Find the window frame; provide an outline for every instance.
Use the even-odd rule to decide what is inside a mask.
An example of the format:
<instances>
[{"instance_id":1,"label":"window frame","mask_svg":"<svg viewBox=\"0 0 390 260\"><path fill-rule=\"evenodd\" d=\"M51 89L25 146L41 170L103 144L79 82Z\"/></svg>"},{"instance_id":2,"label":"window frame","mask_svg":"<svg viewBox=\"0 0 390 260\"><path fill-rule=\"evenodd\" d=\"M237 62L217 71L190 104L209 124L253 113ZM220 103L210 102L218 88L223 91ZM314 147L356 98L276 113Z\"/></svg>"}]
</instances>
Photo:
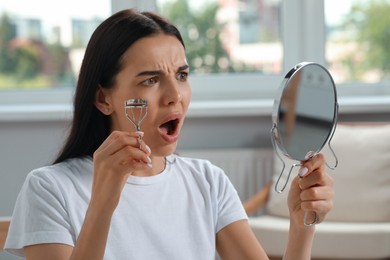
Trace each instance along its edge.
<instances>
[{"instance_id":1,"label":"window frame","mask_svg":"<svg viewBox=\"0 0 390 260\"><path fill-rule=\"evenodd\" d=\"M279 75L264 75L253 73L219 74L199 76L191 74L190 79L193 90L193 98L188 115L195 117L241 115L251 115L268 116L272 113L273 98L286 72L297 63L304 61L311 61L326 65L325 54L325 19L324 0L283 0L282 7L281 31L283 46L283 72ZM30 90L10 90L1 91L0 100L0 121L39 120L67 120L71 118L73 108L72 103L74 88L64 89ZM390 91L389 84L385 82L367 88L367 84L340 84L337 88L341 113L363 113L367 111L367 107L371 107L370 111L383 112L390 111ZM116 3L124 0L113 0L113 11ZM355 85L352 92L351 85Z\"/></svg>"}]
</instances>

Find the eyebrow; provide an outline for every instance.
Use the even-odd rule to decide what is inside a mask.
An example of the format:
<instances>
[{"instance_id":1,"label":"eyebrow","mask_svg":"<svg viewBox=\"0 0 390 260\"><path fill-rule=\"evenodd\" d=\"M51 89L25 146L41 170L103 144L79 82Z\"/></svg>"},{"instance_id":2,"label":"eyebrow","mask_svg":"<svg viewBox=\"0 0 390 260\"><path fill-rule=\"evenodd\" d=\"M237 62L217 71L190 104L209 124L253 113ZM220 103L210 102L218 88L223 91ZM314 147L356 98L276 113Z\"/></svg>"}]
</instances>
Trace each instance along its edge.
<instances>
[{"instance_id":1,"label":"eyebrow","mask_svg":"<svg viewBox=\"0 0 390 260\"><path fill-rule=\"evenodd\" d=\"M137 74L137 78L139 76L152 76L161 74L163 72L160 70L154 70L152 71L143 71ZM185 64L187 65L180 66L177 70L177 72L179 72L185 70L189 68L189 65Z\"/></svg>"}]
</instances>

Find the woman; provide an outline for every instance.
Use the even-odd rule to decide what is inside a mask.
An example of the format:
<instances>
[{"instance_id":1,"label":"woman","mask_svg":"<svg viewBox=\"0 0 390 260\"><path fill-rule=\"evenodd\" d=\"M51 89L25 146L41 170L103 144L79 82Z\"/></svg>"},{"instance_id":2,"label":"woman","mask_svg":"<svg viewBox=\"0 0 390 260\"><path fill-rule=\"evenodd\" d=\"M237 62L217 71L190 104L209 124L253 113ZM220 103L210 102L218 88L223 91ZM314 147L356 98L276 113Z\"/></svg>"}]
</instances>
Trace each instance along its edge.
<instances>
[{"instance_id":1,"label":"woman","mask_svg":"<svg viewBox=\"0 0 390 260\"><path fill-rule=\"evenodd\" d=\"M174 155L180 133L191 98L191 89L188 81L189 67L186 60L184 43L176 27L158 15L146 12L140 13L133 10L125 10L115 14L102 23L93 34L87 48L80 72L75 98L73 123L69 137L61 153L53 165L34 170L28 176L18 198L5 248L8 252L26 256L28 260L41 259L61 260L66 259L214 259L218 253L222 259L269 259L252 232L245 212L236 192L222 170L203 160L184 158ZM320 223L332 207L333 192L331 187L332 181L325 172L323 156L319 155L304 164L301 172L302 178L297 178L293 181L288 202L291 214L290 239L286 251L285 259L310 259L310 252L314 234L314 227L308 228L303 225L304 210L316 211ZM135 98L148 99L148 114L142 124L144 134L134 132L134 127L125 116L124 101ZM142 143L137 139L142 135Z\"/></svg>"}]
</instances>

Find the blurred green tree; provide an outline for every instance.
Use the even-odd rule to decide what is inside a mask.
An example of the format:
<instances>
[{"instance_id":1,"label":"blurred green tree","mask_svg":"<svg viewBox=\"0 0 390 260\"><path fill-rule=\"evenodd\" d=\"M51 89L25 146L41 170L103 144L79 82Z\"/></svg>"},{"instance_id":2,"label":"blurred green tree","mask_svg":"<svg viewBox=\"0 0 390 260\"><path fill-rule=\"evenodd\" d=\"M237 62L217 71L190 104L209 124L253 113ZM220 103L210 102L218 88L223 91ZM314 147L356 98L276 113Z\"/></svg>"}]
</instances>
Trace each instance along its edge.
<instances>
[{"instance_id":1,"label":"blurred green tree","mask_svg":"<svg viewBox=\"0 0 390 260\"><path fill-rule=\"evenodd\" d=\"M50 77L52 86L72 86L76 84L76 77L72 71L71 66L71 62L69 56L69 50L63 46L62 46L60 42L56 42L48 45L48 53L50 58L51 64L51 69L52 71L50 75L47 75Z\"/></svg>"},{"instance_id":2,"label":"blurred green tree","mask_svg":"<svg viewBox=\"0 0 390 260\"><path fill-rule=\"evenodd\" d=\"M75 76L72 71L69 56L69 50L62 46L59 41L51 44L37 40L26 38L16 38L16 29L11 20L7 14L3 14L0 18L0 88L11 88L36 87L73 86L75 83Z\"/></svg>"},{"instance_id":3,"label":"blurred green tree","mask_svg":"<svg viewBox=\"0 0 390 260\"><path fill-rule=\"evenodd\" d=\"M37 77L40 71L40 67L39 54L37 48L33 45L22 46L17 48L13 51L14 55L15 67L13 73L18 81L28 80Z\"/></svg>"},{"instance_id":4,"label":"blurred green tree","mask_svg":"<svg viewBox=\"0 0 390 260\"><path fill-rule=\"evenodd\" d=\"M342 26L343 26L352 32L351 34L353 38L358 44L360 51L364 56L359 62L353 61L357 59L350 58L349 60L345 60L345 63L355 63L349 66L354 68L351 74L358 79L362 72L373 70L380 74L383 79L390 79L390 1L386 0L371 0L373 1L359 2L355 2L352 6L350 14L347 15Z\"/></svg>"},{"instance_id":5,"label":"blurred green tree","mask_svg":"<svg viewBox=\"0 0 390 260\"><path fill-rule=\"evenodd\" d=\"M165 3L159 11L172 22L176 25L181 33L186 46L187 59L191 68L191 71L197 73L206 73L235 72L237 67L242 71L253 71L253 68L247 67L243 64L233 63L220 38L220 34L223 30L224 25L218 22L217 17L218 6L216 1L212 1L199 9L195 9L190 7L187 0L176 0Z\"/></svg>"},{"instance_id":6,"label":"blurred green tree","mask_svg":"<svg viewBox=\"0 0 390 260\"><path fill-rule=\"evenodd\" d=\"M2 14L0 18L0 72L1 74L5 73L9 73L13 71L15 67L15 63L11 54L9 51L9 43L15 36L15 32L9 18L6 14Z\"/></svg>"}]
</instances>

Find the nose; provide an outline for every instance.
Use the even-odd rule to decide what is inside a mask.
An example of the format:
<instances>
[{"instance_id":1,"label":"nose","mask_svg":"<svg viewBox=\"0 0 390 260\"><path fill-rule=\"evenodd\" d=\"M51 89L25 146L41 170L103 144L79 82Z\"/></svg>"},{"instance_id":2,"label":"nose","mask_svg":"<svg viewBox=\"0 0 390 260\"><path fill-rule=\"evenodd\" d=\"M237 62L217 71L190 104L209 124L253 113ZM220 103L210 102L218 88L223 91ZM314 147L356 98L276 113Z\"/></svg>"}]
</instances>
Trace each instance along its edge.
<instances>
[{"instance_id":1,"label":"nose","mask_svg":"<svg viewBox=\"0 0 390 260\"><path fill-rule=\"evenodd\" d=\"M170 81L169 83L168 81L164 92L164 103L167 105L172 105L178 103L182 100L182 95L179 88L180 87L178 83L175 81Z\"/></svg>"}]
</instances>

